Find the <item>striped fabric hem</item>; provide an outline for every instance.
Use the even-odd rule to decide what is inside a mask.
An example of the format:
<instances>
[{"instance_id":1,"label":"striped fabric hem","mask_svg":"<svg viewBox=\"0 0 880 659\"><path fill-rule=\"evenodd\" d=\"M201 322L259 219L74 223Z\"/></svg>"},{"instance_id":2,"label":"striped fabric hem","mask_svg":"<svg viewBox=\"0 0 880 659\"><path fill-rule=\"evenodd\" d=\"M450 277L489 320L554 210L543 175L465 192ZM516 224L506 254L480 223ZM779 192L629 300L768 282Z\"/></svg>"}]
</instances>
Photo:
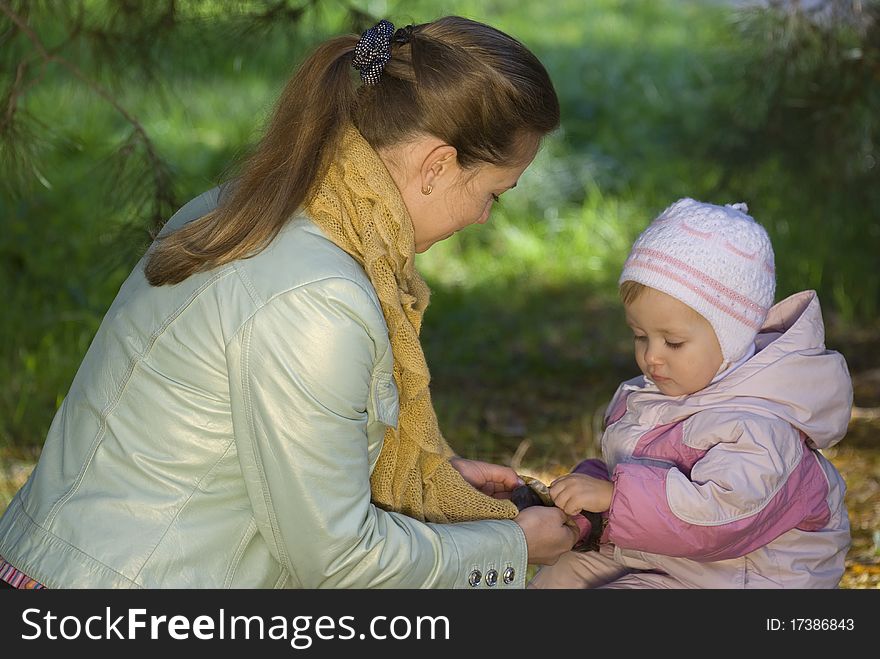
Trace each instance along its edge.
<instances>
[{"instance_id":1,"label":"striped fabric hem","mask_svg":"<svg viewBox=\"0 0 880 659\"><path fill-rule=\"evenodd\" d=\"M17 589L45 589L45 586L39 582L29 577L0 557L0 579Z\"/></svg>"}]
</instances>

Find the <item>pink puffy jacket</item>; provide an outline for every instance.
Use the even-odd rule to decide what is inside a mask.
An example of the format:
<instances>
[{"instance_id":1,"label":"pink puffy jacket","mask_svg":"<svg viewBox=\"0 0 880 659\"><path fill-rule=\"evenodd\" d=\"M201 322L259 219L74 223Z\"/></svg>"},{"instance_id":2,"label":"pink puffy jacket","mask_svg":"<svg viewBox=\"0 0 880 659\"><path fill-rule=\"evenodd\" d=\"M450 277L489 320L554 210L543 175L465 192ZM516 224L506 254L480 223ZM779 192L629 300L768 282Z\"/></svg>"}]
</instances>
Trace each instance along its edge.
<instances>
[{"instance_id":1,"label":"pink puffy jacket","mask_svg":"<svg viewBox=\"0 0 880 659\"><path fill-rule=\"evenodd\" d=\"M601 450L615 487L603 541L614 543L616 560L635 569L661 569L690 587L708 588L833 588L838 584L851 540L844 498L845 484L836 469L819 451L840 442L847 430L852 404L852 386L844 357L824 347L824 330L819 301L814 291L800 292L774 306L756 340L757 354L721 380L688 397L668 397L640 377L621 384L608 408Z\"/></svg>"}]
</instances>

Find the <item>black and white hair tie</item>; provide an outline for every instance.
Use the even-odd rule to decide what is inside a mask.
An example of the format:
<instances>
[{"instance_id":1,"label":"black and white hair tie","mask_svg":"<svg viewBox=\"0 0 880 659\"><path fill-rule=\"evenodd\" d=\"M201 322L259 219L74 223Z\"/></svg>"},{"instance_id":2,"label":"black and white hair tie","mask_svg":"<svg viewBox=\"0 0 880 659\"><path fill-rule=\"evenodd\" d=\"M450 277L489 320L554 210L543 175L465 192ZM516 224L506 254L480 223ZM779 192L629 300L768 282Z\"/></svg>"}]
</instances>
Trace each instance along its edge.
<instances>
[{"instance_id":1,"label":"black and white hair tie","mask_svg":"<svg viewBox=\"0 0 880 659\"><path fill-rule=\"evenodd\" d=\"M378 83L384 68L391 56L391 40L395 33L394 25L390 22L383 19L375 26L365 31L356 45L352 62L352 66L359 70L363 85L374 85Z\"/></svg>"}]
</instances>

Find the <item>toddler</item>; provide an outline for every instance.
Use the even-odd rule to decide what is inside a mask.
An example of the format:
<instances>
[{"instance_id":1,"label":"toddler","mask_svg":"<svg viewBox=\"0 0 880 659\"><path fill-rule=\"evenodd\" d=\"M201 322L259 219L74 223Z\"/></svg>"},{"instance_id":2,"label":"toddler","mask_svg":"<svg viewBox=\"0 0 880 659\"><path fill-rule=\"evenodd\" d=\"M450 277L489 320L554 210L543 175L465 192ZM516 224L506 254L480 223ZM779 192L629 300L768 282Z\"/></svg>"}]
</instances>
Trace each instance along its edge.
<instances>
[{"instance_id":1,"label":"toddler","mask_svg":"<svg viewBox=\"0 0 880 659\"><path fill-rule=\"evenodd\" d=\"M838 443L846 433L851 412L852 387L844 357L824 346L824 325L816 292L799 292L773 306L775 283L773 248L765 230L748 215L745 204L718 206L685 198L668 207L637 239L618 279L627 322L633 333L635 358L642 375L621 384L607 409L601 447L604 460L587 460L549 486L553 503L572 516L584 510L603 513L599 551L568 552L554 565L542 567L528 586L543 588L836 588L851 540L841 475L819 451Z\"/></svg>"}]
</instances>

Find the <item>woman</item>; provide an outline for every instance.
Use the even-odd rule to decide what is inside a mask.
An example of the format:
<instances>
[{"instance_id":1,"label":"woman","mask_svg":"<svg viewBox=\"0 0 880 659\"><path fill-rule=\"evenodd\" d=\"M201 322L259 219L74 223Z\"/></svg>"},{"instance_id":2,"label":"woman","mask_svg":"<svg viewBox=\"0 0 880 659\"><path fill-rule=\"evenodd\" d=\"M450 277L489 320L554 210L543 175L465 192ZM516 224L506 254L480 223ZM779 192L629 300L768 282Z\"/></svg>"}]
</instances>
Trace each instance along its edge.
<instances>
[{"instance_id":1,"label":"woman","mask_svg":"<svg viewBox=\"0 0 880 659\"><path fill-rule=\"evenodd\" d=\"M551 563L576 540L564 513L555 508L532 508L519 513L507 497L518 481L512 469L455 457L438 430L428 391L429 376L418 335L430 291L414 268L414 255L470 224L487 222L494 200L511 187L534 158L541 138L558 125L559 104L545 69L521 43L490 27L460 17L398 29L385 20L362 35L333 38L316 49L290 80L260 143L234 182L192 200L173 217L118 292L56 416L37 466L0 521L0 579L14 585L57 587L522 587L527 563ZM360 84L353 84L352 66L360 72Z\"/></svg>"}]
</instances>

